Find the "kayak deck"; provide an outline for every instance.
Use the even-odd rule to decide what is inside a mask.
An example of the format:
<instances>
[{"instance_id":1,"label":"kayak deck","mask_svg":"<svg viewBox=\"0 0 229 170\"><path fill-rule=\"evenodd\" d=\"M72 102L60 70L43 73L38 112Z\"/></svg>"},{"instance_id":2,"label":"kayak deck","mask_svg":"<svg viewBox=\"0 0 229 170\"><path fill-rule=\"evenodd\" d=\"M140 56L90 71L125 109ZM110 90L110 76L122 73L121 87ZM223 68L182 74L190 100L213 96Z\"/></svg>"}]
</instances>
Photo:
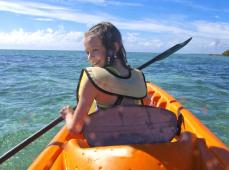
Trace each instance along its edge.
<instances>
[{"instance_id":1,"label":"kayak deck","mask_svg":"<svg viewBox=\"0 0 229 170\"><path fill-rule=\"evenodd\" d=\"M175 138L171 142L156 144L146 144L124 145L112 146L90 147L85 139L82 135L72 136L64 126L50 143L34 161L28 169L76 169L80 170L105 169L113 170L118 169L122 170L127 169L142 169L146 170L155 169L175 169L179 170L188 169L225 169L229 168L229 155L228 148L205 126L190 112L181 105L178 101L163 90L155 85L147 83L148 94L144 101L145 105L153 106L163 108L171 111L178 116L181 113L184 117L184 126L182 126L182 132L180 136Z\"/></svg>"}]
</instances>

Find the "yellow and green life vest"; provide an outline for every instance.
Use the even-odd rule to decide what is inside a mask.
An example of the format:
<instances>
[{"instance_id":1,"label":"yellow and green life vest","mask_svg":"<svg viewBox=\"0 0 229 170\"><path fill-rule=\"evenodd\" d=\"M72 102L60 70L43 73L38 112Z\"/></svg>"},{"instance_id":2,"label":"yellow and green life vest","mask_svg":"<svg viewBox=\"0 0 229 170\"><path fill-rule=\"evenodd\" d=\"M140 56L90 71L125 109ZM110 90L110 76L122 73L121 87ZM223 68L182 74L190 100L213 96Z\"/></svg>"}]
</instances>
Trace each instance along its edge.
<instances>
[{"instance_id":1,"label":"yellow and green life vest","mask_svg":"<svg viewBox=\"0 0 229 170\"><path fill-rule=\"evenodd\" d=\"M91 81L96 88L103 92L108 94L120 96L125 99L135 99L137 104L146 96L147 92L146 84L144 76L142 72L136 69L130 69L129 75L125 77L119 75L118 72L113 69L109 68L93 67L88 67L82 70L80 78L77 89L77 100L78 100L82 90L81 88L83 87L86 79L87 78ZM97 105L104 107L102 108L111 107L109 106L105 106L101 103L99 104L95 102L94 100L93 105ZM95 110L94 106L91 109L90 113Z\"/></svg>"}]
</instances>

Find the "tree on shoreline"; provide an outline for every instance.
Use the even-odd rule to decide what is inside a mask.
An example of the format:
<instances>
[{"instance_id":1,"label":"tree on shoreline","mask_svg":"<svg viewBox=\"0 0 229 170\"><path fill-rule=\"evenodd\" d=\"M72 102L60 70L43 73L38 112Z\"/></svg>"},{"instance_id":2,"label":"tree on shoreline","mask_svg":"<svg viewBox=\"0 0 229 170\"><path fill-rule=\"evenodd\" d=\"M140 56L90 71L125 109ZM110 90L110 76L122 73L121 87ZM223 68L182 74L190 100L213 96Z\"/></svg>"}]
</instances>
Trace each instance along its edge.
<instances>
[{"instance_id":1,"label":"tree on shoreline","mask_svg":"<svg viewBox=\"0 0 229 170\"><path fill-rule=\"evenodd\" d=\"M227 50L223 52L223 55L228 56L229 56L229 50Z\"/></svg>"}]
</instances>

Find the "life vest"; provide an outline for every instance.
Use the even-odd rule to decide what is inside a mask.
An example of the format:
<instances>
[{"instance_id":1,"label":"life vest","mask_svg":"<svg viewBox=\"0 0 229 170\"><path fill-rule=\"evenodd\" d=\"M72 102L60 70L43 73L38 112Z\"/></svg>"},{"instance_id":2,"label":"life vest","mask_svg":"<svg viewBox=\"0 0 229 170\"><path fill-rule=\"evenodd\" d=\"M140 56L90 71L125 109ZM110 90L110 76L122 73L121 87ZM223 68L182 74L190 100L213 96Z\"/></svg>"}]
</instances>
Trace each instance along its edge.
<instances>
[{"instance_id":1,"label":"life vest","mask_svg":"<svg viewBox=\"0 0 229 170\"><path fill-rule=\"evenodd\" d=\"M84 85L86 77L91 81L96 88L103 92L108 94L120 96L125 99L126 103L128 103L128 99L137 99L139 101L135 103L137 103L147 95L147 89L145 80L144 76L142 72L136 69L131 69L129 75L125 77L120 76L109 70L105 68L97 67L86 67L88 68L82 70L80 78L77 89L77 100L78 100L81 93L81 89ZM92 109L89 113L94 111L96 109ZM94 101L93 106L96 102Z\"/></svg>"},{"instance_id":2,"label":"life vest","mask_svg":"<svg viewBox=\"0 0 229 170\"><path fill-rule=\"evenodd\" d=\"M125 77L120 76L116 74L115 74L107 69L99 67L87 67L85 70L88 77L95 86L102 91L106 93L111 94L119 95L131 98L140 99L144 98L146 96L147 92L146 84L144 76L142 72L136 69L131 69L129 75Z\"/></svg>"}]
</instances>

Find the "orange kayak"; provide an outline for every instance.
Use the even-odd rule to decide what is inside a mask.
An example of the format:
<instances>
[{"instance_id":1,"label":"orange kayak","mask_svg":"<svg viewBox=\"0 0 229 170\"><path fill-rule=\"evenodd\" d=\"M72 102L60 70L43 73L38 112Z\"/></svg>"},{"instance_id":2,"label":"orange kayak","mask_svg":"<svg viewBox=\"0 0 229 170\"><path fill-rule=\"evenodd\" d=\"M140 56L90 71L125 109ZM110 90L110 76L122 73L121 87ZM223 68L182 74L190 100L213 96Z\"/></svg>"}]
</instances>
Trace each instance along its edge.
<instances>
[{"instance_id":1,"label":"orange kayak","mask_svg":"<svg viewBox=\"0 0 229 170\"><path fill-rule=\"evenodd\" d=\"M65 127L62 128L50 143L34 161L30 166L28 170L49 169L53 170L57 169L92 170L96 169L101 170L148 170L159 169L163 170L167 169L172 170L217 170L229 170L229 148L204 125L189 111L180 104L176 99L160 88L150 83L147 83L148 95L144 100L144 104L147 105L166 109L172 112L177 116L182 113L184 119L184 123L182 126L181 135L175 138L170 142L155 144L144 144L124 145L108 146L90 147L83 135L72 136Z\"/></svg>"}]
</instances>

